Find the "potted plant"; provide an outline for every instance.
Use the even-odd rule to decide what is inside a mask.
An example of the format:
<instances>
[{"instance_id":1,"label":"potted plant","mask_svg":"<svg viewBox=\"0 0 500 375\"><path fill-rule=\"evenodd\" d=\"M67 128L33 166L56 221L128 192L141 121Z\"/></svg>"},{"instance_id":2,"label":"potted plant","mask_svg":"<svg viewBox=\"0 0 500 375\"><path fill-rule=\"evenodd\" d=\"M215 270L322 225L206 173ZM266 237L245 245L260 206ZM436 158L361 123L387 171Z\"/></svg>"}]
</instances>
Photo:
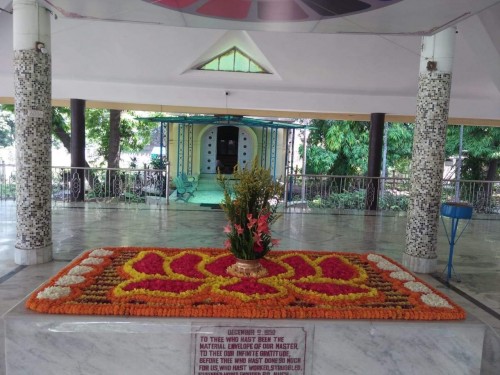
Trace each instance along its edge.
<instances>
[{"instance_id":1,"label":"potted plant","mask_svg":"<svg viewBox=\"0 0 500 375\"><path fill-rule=\"evenodd\" d=\"M283 193L283 187L280 181L275 180L268 169L257 165L256 159L250 168L242 168L236 165L231 180L219 172L216 177L224 192L224 196L221 206L226 214L228 223L224 229L227 237L225 247L230 250L236 259L236 263L228 268L229 273L239 276L263 276L267 273L258 260L263 258L272 248L278 244L278 240L272 238L270 226L277 218L276 210L279 200Z\"/></svg>"}]
</instances>

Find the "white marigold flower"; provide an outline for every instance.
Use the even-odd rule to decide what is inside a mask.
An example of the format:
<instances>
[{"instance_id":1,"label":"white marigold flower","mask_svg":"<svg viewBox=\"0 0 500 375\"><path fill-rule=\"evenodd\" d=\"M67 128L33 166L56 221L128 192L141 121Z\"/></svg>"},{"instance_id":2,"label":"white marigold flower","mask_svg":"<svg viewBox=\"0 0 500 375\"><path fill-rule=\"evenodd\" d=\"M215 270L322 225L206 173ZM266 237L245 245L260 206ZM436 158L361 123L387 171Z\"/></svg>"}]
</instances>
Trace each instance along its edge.
<instances>
[{"instance_id":1,"label":"white marigold flower","mask_svg":"<svg viewBox=\"0 0 500 375\"><path fill-rule=\"evenodd\" d=\"M376 254L369 254L367 257L367 259L374 262L379 262L384 261L386 260L382 257Z\"/></svg>"},{"instance_id":2,"label":"white marigold flower","mask_svg":"<svg viewBox=\"0 0 500 375\"><path fill-rule=\"evenodd\" d=\"M421 300L427 305L433 307L453 308L452 307L444 298L443 298L433 293L429 293L431 294L425 294L421 296Z\"/></svg>"},{"instance_id":3,"label":"white marigold flower","mask_svg":"<svg viewBox=\"0 0 500 375\"><path fill-rule=\"evenodd\" d=\"M46 288L38 293L37 296L38 299L53 299L51 300L57 299L68 296L72 290L68 287L56 286L52 286Z\"/></svg>"},{"instance_id":4,"label":"white marigold flower","mask_svg":"<svg viewBox=\"0 0 500 375\"><path fill-rule=\"evenodd\" d=\"M55 285L60 286L67 286L77 284L82 282L85 281L85 277L81 276L71 275L65 275L61 277L55 282Z\"/></svg>"},{"instance_id":5,"label":"white marigold flower","mask_svg":"<svg viewBox=\"0 0 500 375\"><path fill-rule=\"evenodd\" d=\"M420 282L413 281L409 281L404 284L404 285L406 288L414 292L427 293L432 293L431 289L426 286Z\"/></svg>"},{"instance_id":6,"label":"white marigold flower","mask_svg":"<svg viewBox=\"0 0 500 375\"><path fill-rule=\"evenodd\" d=\"M402 269L396 265L386 260L384 260L377 263L377 267L383 270L398 271L402 271Z\"/></svg>"},{"instance_id":7,"label":"white marigold flower","mask_svg":"<svg viewBox=\"0 0 500 375\"><path fill-rule=\"evenodd\" d=\"M94 257L104 257L112 255L114 253L111 251L107 250L100 248L101 249L96 249L92 251L89 255L89 256Z\"/></svg>"},{"instance_id":8,"label":"white marigold flower","mask_svg":"<svg viewBox=\"0 0 500 375\"><path fill-rule=\"evenodd\" d=\"M103 261L103 259L102 258L90 257L85 259L79 264L86 265L97 265L102 263Z\"/></svg>"},{"instance_id":9,"label":"white marigold flower","mask_svg":"<svg viewBox=\"0 0 500 375\"><path fill-rule=\"evenodd\" d=\"M82 275L92 271L93 269L93 268L88 266L84 266L78 265L69 270L68 275Z\"/></svg>"},{"instance_id":10,"label":"white marigold flower","mask_svg":"<svg viewBox=\"0 0 500 375\"><path fill-rule=\"evenodd\" d=\"M405 281L403 280L410 281L414 281L415 279L412 275L407 272L403 271L396 271L390 273L390 277L394 278L395 279Z\"/></svg>"}]
</instances>

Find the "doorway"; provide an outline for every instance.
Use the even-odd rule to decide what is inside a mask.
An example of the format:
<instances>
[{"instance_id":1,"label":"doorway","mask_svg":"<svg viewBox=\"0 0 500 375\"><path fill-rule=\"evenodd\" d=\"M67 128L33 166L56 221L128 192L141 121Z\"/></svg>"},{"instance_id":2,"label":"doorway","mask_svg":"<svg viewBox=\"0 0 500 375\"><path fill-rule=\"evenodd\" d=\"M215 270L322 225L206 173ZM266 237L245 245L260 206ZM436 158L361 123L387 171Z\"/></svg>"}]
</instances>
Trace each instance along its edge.
<instances>
[{"instance_id":1,"label":"doorway","mask_svg":"<svg viewBox=\"0 0 500 375\"><path fill-rule=\"evenodd\" d=\"M238 127L232 126L222 126L218 128L217 135L217 167L221 169L221 173L228 174L232 174L235 166L238 164L238 145L239 131Z\"/></svg>"}]
</instances>

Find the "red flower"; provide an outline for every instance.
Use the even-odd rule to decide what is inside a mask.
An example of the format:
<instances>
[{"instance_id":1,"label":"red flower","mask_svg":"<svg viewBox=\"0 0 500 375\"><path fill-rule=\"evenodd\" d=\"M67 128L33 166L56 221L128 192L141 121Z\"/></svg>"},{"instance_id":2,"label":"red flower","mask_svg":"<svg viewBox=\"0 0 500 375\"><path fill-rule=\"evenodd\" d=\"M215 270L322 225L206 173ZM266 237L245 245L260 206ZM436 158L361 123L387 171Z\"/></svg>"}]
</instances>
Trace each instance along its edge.
<instances>
[{"instance_id":1,"label":"red flower","mask_svg":"<svg viewBox=\"0 0 500 375\"><path fill-rule=\"evenodd\" d=\"M257 232L253 234L254 245L255 244L256 244L260 246L262 245L260 233ZM254 246L255 248L255 245Z\"/></svg>"},{"instance_id":2,"label":"red flower","mask_svg":"<svg viewBox=\"0 0 500 375\"><path fill-rule=\"evenodd\" d=\"M255 242L254 245L253 250L258 253L261 253L264 249L263 244L259 242Z\"/></svg>"},{"instance_id":3,"label":"red flower","mask_svg":"<svg viewBox=\"0 0 500 375\"><path fill-rule=\"evenodd\" d=\"M257 219L254 219L252 215L253 214L247 214L248 225L247 223L248 230L249 229L251 229L255 224L256 222L257 224Z\"/></svg>"},{"instance_id":4,"label":"red flower","mask_svg":"<svg viewBox=\"0 0 500 375\"><path fill-rule=\"evenodd\" d=\"M267 215L261 215L258 220L257 225L257 231L260 232L267 234L271 233L270 232L268 222L269 214L265 214Z\"/></svg>"},{"instance_id":5,"label":"red flower","mask_svg":"<svg viewBox=\"0 0 500 375\"><path fill-rule=\"evenodd\" d=\"M244 230L242 226L238 224L235 224L234 227L236 230L238 234L239 235L243 234Z\"/></svg>"}]
</instances>

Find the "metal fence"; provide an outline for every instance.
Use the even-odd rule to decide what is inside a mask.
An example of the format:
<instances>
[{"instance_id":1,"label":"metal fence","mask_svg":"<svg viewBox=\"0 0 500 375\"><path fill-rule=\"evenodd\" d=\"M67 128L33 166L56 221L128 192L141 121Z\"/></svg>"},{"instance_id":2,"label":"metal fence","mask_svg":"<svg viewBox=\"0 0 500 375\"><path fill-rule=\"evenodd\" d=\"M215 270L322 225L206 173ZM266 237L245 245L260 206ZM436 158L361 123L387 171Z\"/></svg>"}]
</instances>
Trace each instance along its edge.
<instances>
[{"instance_id":1,"label":"metal fence","mask_svg":"<svg viewBox=\"0 0 500 375\"><path fill-rule=\"evenodd\" d=\"M406 211L408 207L410 184L409 179L401 177L379 178L375 179L361 176L302 175L294 174L286 177L285 206L290 207L299 207L328 212L333 209L346 210L364 210L373 203L378 191L377 210ZM86 202L111 203L117 202L130 203L168 203L170 173L168 164L165 170L143 169L123 169L52 167L52 199L54 205L82 200ZM443 180L442 202L451 201L467 202L473 206L475 213L500 214L500 181ZM14 165L0 164L0 200L15 199L16 182Z\"/></svg>"},{"instance_id":2,"label":"metal fence","mask_svg":"<svg viewBox=\"0 0 500 375\"><path fill-rule=\"evenodd\" d=\"M286 193L287 201L286 205L290 207L306 207L317 210L344 209L365 210L375 202L376 195L374 192L378 191L377 210L406 211L409 203L410 179L406 178L393 177L389 178L375 178L360 176L301 175L295 174L287 176ZM472 205L476 213L500 214L500 181L443 180L442 202L453 201L467 202Z\"/></svg>"},{"instance_id":3,"label":"metal fence","mask_svg":"<svg viewBox=\"0 0 500 375\"><path fill-rule=\"evenodd\" d=\"M15 165L6 164L4 163L0 163L0 200L15 199L16 185L15 170Z\"/></svg>"},{"instance_id":4,"label":"metal fence","mask_svg":"<svg viewBox=\"0 0 500 375\"><path fill-rule=\"evenodd\" d=\"M169 190L169 166L167 165L165 170L147 169L88 168L52 167L52 201L54 205L61 203L77 202L81 201L103 203L146 203L151 200L168 204ZM0 199L15 199L16 182L15 173L15 167L11 165L0 164Z\"/></svg>"}]
</instances>

